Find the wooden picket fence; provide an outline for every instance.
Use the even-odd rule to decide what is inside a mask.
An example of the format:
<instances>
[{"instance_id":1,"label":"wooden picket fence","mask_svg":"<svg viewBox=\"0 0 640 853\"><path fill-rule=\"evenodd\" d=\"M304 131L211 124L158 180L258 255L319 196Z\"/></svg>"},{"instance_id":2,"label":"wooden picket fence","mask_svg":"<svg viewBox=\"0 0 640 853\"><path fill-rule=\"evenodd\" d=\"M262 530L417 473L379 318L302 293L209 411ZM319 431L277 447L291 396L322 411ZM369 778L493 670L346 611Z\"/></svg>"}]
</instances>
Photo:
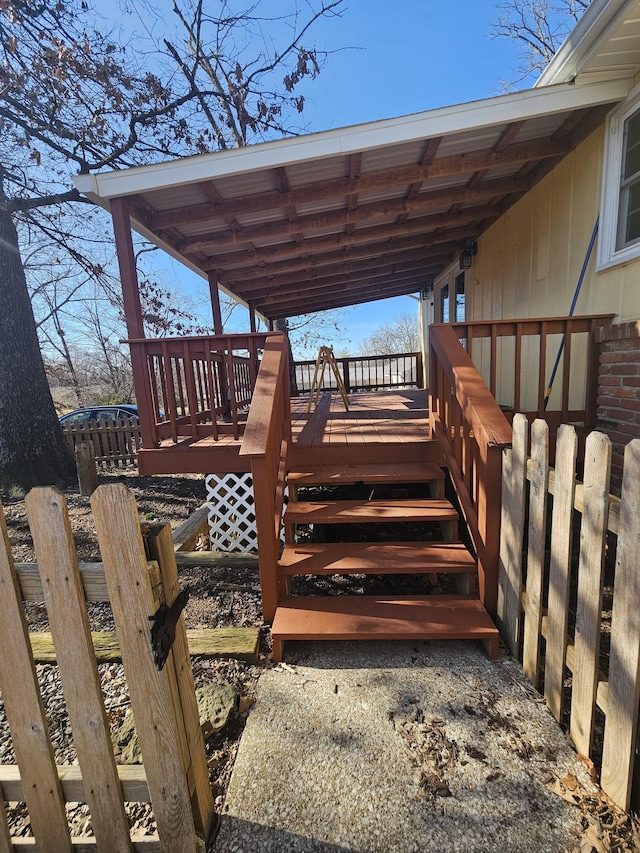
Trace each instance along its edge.
<instances>
[{"instance_id":1,"label":"wooden picket fence","mask_svg":"<svg viewBox=\"0 0 640 853\"><path fill-rule=\"evenodd\" d=\"M568 719L570 735L579 754L598 760L601 750L594 750L596 707L605 715L599 778L603 790L625 811L630 808L636 753L640 688L640 440L633 440L626 448L621 499L609 495L611 444L608 436L594 431L586 438L583 482L576 480L577 436L573 426L561 425L557 437L555 470L549 469L549 429L541 418L533 422L528 457L529 429L525 415L516 415L513 424L513 447L504 451L498 615L501 632L532 683L541 690L556 720ZM601 635L606 549L615 547L616 558L609 656L601 672ZM574 559L571 551L580 521L579 547ZM564 686L566 669L571 673L571 687Z\"/></svg>"},{"instance_id":2,"label":"wooden picket fence","mask_svg":"<svg viewBox=\"0 0 640 853\"><path fill-rule=\"evenodd\" d=\"M94 420L77 423L66 423L62 425L63 433L70 449L73 454L77 442L90 442L93 447L95 460L98 467L107 468L117 468L137 463L137 453L141 446L141 438L139 424L135 419L117 420Z\"/></svg>"},{"instance_id":3,"label":"wooden picket fence","mask_svg":"<svg viewBox=\"0 0 640 853\"><path fill-rule=\"evenodd\" d=\"M15 571L3 511L0 505L0 620L3 626L0 686L17 765L0 765L0 851L31 849L58 851L156 851L188 853L203 850L212 823L214 809L183 619L178 620L173 646L162 671L155 666L148 619L163 604L172 605L179 591L173 543L169 524L142 535L134 497L122 484L99 487L91 499L106 581L144 765L116 765L85 602L96 599L98 587L91 583L91 572L79 573L65 497L54 488L33 489L25 499L44 599L52 633L66 707L77 755L77 765L57 765L33 658L22 599L27 597ZM124 803L151 802L158 834L132 837ZM89 806L93 836L71 837L64 803L83 802ZM15 802L26 802L33 837L10 836L6 807Z\"/></svg>"}]
</instances>

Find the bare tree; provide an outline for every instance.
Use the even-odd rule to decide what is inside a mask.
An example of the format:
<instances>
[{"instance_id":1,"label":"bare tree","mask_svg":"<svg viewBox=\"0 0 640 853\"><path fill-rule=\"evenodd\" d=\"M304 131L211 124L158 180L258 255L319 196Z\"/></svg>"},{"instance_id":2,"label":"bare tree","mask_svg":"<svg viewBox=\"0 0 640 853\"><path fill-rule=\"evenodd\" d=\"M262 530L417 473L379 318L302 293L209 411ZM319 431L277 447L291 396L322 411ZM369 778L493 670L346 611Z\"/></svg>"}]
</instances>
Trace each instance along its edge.
<instances>
[{"instance_id":1,"label":"bare tree","mask_svg":"<svg viewBox=\"0 0 640 853\"><path fill-rule=\"evenodd\" d=\"M416 352L420 350L420 341L418 315L407 312L400 315L393 320L382 324L375 330L371 336L364 340L359 348L363 355L384 355L409 352Z\"/></svg>"},{"instance_id":2,"label":"bare tree","mask_svg":"<svg viewBox=\"0 0 640 853\"><path fill-rule=\"evenodd\" d=\"M223 2L218 41L194 44L194 52L173 56L167 46L164 63L153 57L145 68L146 55L127 51L98 30L87 1L49 3L44 0L0 0L0 364L0 489L54 482L72 477L73 461L61 436L43 364L21 251L35 232L43 236L57 253L65 253L94 281L105 277L104 265L92 257L87 220L90 215L105 224L75 189L69 189L69 172L86 173L141 164L236 144L235 134L256 138L279 131L285 103L302 110L304 101L295 101L294 87L306 76L314 76L320 67L315 50L301 44L306 29L300 20L283 53L275 48L269 62L231 64L236 49L229 35L235 18L225 19L230 4ZM205 23L203 4L197 0L182 8L175 0L174 10L191 28ZM342 1L319 0L306 4L310 21L335 12ZM245 26L260 3L255 3L236 20L239 27ZM214 55L216 77L200 75ZM73 218L72 206L83 205L87 214ZM258 69L272 75L270 87ZM258 97L262 84L266 95Z\"/></svg>"},{"instance_id":3,"label":"bare tree","mask_svg":"<svg viewBox=\"0 0 640 853\"><path fill-rule=\"evenodd\" d=\"M502 81L503 88L511 88L544 69L576 23L590 4L590 0L510 0L499 5L499 15L497 23L492 27L491 33L492 37L502 37L516 40L521 43L522 50L515 80L508 82Z\"/></svg>"}]
</instances>

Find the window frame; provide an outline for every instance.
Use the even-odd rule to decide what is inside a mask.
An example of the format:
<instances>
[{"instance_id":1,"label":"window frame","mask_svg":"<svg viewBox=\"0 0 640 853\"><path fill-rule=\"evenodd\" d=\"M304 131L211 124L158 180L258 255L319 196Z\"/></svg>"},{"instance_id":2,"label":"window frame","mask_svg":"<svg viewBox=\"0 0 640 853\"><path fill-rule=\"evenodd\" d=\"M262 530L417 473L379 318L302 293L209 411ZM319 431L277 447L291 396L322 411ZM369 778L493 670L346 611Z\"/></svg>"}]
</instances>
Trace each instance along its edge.
<instances>
[{"instance_id":1,"label":"window frame","mask_svg":"<svg viewBox=\"0 0 640 853\"><path fill-rule=\"evenodd\" d=\"M640 85L630 93L629 97L615 108L606 119L605 130L602 192L601 200L599 234L596 267L598 271L626 263L640 257L640 237L634 242L620 248L616 248L622 212L623 194L623 181L622 168L624 156L625 122L633 115L640 112Z\"/></svg>"}]
</instances>

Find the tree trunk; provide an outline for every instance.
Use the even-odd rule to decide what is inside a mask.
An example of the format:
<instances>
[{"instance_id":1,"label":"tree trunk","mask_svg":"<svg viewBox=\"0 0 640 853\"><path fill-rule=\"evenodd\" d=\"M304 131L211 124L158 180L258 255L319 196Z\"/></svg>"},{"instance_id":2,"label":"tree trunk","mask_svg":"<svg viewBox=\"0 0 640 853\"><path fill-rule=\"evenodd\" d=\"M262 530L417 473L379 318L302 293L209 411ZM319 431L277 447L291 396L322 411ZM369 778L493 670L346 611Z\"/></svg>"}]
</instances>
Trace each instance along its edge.
<instances>
[{"instance_id":1,"label":"tree trunk","mask_svg":"<svg viewBox=\"0 0 640 853\"><path fill-rule=\"evenodd\" d=\"M287 335L289 356L290 397L299 397L299 390L297 384L297 380L291 344L289 337L289 326L287 318L281 318L275 320L274 326L276 331L282 332Z\"/></svg>"},{"instance_id":2,"label":"tree trunk","mask_svg":"<svg viewBox=\"0 0 640 853\"><path fill-rule=\"evenodd\" d=\"M26 490L36 485L45 485L68 482L75 477L75 464L63 436L55 410L45 372L19 248L17 233L10 214L0 208L0 490L5 491L16 488Z\"/></svg>"}]
</instances>

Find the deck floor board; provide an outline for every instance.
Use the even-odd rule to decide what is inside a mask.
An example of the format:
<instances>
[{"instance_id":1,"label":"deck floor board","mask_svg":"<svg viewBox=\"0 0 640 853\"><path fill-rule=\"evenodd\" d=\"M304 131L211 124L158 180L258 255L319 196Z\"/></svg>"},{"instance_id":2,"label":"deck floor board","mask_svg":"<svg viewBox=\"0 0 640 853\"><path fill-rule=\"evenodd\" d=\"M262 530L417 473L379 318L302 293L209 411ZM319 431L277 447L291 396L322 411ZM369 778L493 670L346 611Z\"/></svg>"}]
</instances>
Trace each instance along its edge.
<instances>
[{"instance_id":1,"label":"deck floor board","mask_svg":"<svg viewBox=\"0 0 640 853\"><path fill-rule=\"evenodd\" d=\"M345 410L341 396L337 394L323 394L312 412L307 412L308 397L291 399L292 433L293 445L304 452L308 449L314 452L329 449L343 456L351 456L351 449L376 457L381 450L380 445L402 447L412 453L411 445L423 444L430 439L428 412L428 393L425 389L411 389L354 394L349 395L349 409ZM230 435L222 435L217 442L210 436L199 438L184 438L175 443L169 439L162 441L159 448L143 448L137 457L141 474L180 473L214 473L250 471L250 459L238 457L241 441Z\"/></svg>"}]
</instances>

